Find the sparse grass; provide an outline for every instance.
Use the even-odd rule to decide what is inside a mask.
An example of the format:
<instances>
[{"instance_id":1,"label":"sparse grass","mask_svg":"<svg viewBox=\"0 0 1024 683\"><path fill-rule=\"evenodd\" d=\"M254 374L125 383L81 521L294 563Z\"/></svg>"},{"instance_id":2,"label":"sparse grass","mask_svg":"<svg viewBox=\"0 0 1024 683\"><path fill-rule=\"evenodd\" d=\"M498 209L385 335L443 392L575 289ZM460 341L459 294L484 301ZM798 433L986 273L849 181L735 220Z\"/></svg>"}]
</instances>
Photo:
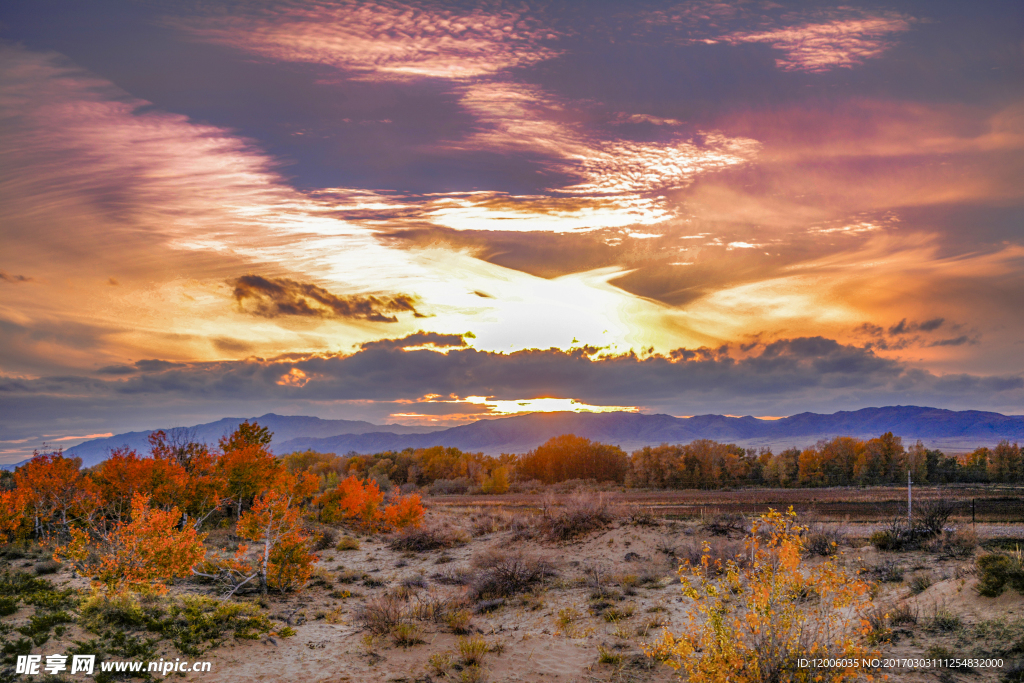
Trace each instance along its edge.
<instances>
[{"instance_id":1,"label":"sparse grass","mask_svg":"<svg viewBox=\"0 0 1024 683\"><path fill-rule=\"evenodd\" d=\"M961 630L963 626L962 618L957 614L953 612L943 605L936 605L932 615L927 623L927 628L932 631L947 633Z\"/></svg>"},{"instance_id":2,"label":"sparse grass","mask_svg":"<svg viewBox=\"0 0 1024 683\"><path fill-rule=\"evenodd\" d=\"M419 630L414 624L408 623L400 623L396 625L391 634L396 646L408 647L426 642L420 636Z\"/></svg>"},{"instance_id":3,"label":"sparse grass","mask_svg":"<svg viewBox=\"0 0 1024 683\"><path fill-rule=\"evenodd\" d=\"M913 625L918 623L919 613L918 609L910 606L907 602L903 601L893 606L889 609L889 620L892 625L899 626L904 626Z\"/></svg>"},{"instance_id":4,"label":"sparse grass","mask_svg":"<svg viewBox=\"0 0 1024 683\"><path fill-rule=\"evenodd\" d=\"M933 579L931 575L927 573L919 574L915 575L907 582L912 593L916 595L923 592L933 585Z\"/></svg>"},{"instance_id":5,"label":"sparse grass","mask_svg":"<svg viewBox=\"0 0 1024 683\"><path fill-rule=\"evenodd\" d=\"M445 618L445 621L450 630L457 635L467 635L470 631L472 616L468 609L460 609L448 613Z\"/></svg>"},{"instance_id":6,"label":"sparse grass","mask_svg":"<svg viewBox=\"0 0 1024 683\"><path fill-rule=\"evenodd\" d=\"M480 637L460 638L457 645L462 664L467 667L478 666L482 664L484 656L489 650L487 643L483 638Z\"/></svg>"},{"instance_id":7,"label":"sparse grass","mask_svg":"<svg viewBox=\"0 0 1024 683\"><path fill-rule=\"evenodd\" d=\"M597 662L600 664L607 664L615 666L618 666L622 664L623 658L621 654L613 650L607 649L602 646L598 646L599 657Z\"/></svg>"},{"instance_id":8,"label":"sparse grass","mask_svg":"<svg viewBox=\"0 0 1024 683\"><path fill-rule=\"evenodd\" d=\"M631 618L635 613L635 605L631 604L624 604L626 605L611 606L604 610L601 617L607 622L612 623Z\"/></svg>"},{"instance_id":9,"label":"sparse grass","mask_svg":"<svg viewBox=\"0 0 1024 683\"><path fill-rule=\"evenodd\" d=\"M453 656L449 653L446 652L442 653L435 653L430 656L427 661L427 668L435 677L446 677L448 673L452 668L454 663Z\"/></svg>"}]
</instances>

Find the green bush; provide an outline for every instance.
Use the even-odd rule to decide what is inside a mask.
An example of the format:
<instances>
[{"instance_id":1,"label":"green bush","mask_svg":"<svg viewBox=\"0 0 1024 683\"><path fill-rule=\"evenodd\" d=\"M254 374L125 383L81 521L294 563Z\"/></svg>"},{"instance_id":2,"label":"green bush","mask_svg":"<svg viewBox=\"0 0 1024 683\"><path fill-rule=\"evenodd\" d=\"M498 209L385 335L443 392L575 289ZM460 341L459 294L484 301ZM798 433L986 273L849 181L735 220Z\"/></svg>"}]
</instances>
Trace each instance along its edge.
<instances>
[{"instance_id":1,"label":"green bush","mask_svg":"<svg viewBox=\"0 0 1024 683\"><path fill-rule=\"evenodd\" d=\"M877 531L870 536L870 543L879 550L888 551L896 550L900 549L900 544L898 539L890 531Z\"/></svg>"},{"instance_id":2,"label":"green bush","mask_svg":"<svg viewBox=\"0 0 1024 683\"><path fill-rule=\"evenodd\" d=\"M4 597L0 599L0 617L8 616L18 611L18 599L15 597Z\"/></svg>"},{"instance_id":3,"label":"green bush","mask_svg":"<svg viewBox=\"0 0 1024 683\"><path fill-rule=\"evenodd\" d=\"M254 604L226 602L204 597L185 597L182 602L171 607L170 616L159 624L160 632L172 639L176 647L184 654L196 656L213 647L217 647L230 631L234 638L255 640L272 629L272 623Z\"/></svg>"},{"instance_id":4,"label":"green bush","mask_svg":"<svg viewBox=\"0 0 1024 683\"><path fill-rule=\"evenodd\" d=\"M1022 577L1020 563L1015 561L1010 557L996 553L978 557L978 581L977 592L986 597L993 598L1005 591L1008 583L1012 581L1015 588L1020 586Z\"/></svg>"}]
</instances>

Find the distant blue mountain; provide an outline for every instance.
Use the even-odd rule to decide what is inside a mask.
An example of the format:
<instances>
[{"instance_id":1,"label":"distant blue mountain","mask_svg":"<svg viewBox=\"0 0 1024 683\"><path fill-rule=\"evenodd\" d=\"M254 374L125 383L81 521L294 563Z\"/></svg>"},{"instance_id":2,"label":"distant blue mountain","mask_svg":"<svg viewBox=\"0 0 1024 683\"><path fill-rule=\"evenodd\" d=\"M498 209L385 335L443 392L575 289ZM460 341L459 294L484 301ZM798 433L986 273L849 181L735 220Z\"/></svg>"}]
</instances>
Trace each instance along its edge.
<instances>
[{"instance_id":1,"label":"distant blue mountain","mask_svg":"<svg viewBox=\"0 0 1024 683\"><path fill-rule=\"evenodd\" d=\"M539 413L488 420L425 434L396 435L383 432L339 435L325 438L296 438L281 446L290 450L310 449L341 453L352 451L366 453L443 445L492 454L526 452L554 436L569 433L631 449L664 443L684 443L704 438L750 445L767 445L775 447L802 446L835 436L873 437L889 431L908 440L921 440L932 446L966 448L995 443L1002 439L1024 439L1024 417L977 411L956 411L914 406L893 406L830 414L804 413L776 420L716 415L705 415L683 418L660 414L650 415L631 413Z\"/></svg>"},{"instance_id":2,"label":"distant blue mountain","mask_svg":"<svg viewBox=\"0 0 1024 683\"><path fill-rule=\"evenodd\" d=\"M403 434L427 432L437 428L399 425L379 425L364 421L330 420L307 416L285 416L270 413L254 418L226 418L213 422L184 428L194 440L214 445L222 436L232 433L245 419L258 422L261 426L268 427L273 434L272 449L278 453L288 452L293 449L282 450L282 445L299 437L313 438L347 434L356 434L385 431L395 434ZM149 453L148 437L154 430L123 433L105 438L90 440L68 449L65 454L82 458L83 466L87 467L98 463L107 458L111 450L125 446L141 453Z\"/></svg>"},{"instance_id":3,"label":"distant blue mountain","mask_svg":"<svg viewBox=\"0 0 1024 683\"><path fill-rule=\"evenodd\" d=\"M931 447L965 449L994 444L1002 439L1024 440L1024 417L977 411L957 411L915 406L890 406L829 414L803 413L776 420L708 415L680 418L662 414L612 413L537 413L479 421L448 429L374 424L362 421L326 420L314 417L267 414L253 419L275 432L271 448L278 454L307 449L343 454L350 452L367 453L442 445L491 454L526 452L554 436L569 433L620 446L627 450L664 443L684 443L704 438L750 446L767 445L775 448L802 447L832 436L874 437L889 431L909 441L921 440ZM68 454L83 458L83 466L92 466L106 458L111 450L124 445L148 453L148 430L88 441L67 450ZM228 418L189 428L196 440L215 444L220 437L233 431L243 418Z\"/></svg>"}]
</instances>

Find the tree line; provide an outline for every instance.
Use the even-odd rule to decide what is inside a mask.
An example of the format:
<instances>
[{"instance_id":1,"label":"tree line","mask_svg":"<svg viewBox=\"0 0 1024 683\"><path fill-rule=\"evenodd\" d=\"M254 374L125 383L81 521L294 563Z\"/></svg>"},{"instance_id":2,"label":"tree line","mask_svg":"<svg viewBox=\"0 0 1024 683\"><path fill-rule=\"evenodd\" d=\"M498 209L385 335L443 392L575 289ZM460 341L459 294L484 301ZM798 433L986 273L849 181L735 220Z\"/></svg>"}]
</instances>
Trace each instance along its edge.
<instances>
[{"instance_id":1,"label":"tree line","mask_svg":"<svg viewBox=\"0 0 1024 683\"><path fill-rule=\"evenodd\" d=\"M350 469L341 478L313 471L315 462L300 457L278 458L269 449L273 433L255 423L243 422L234 432L221 438L215 448L159 430L150 436L148 455L127 448L115 449L106 460L92 468L81 469L81 459L64 456L63 452L37 453L24 464L0 477L0 544L30 537L55 547L55 555L112 590L151 585L188 574L199 574L226 585L231 593L244 588L289 590L304 585L312 570L316 532L312 521L357 528L363 531L395 530L419 525L424 513L419 495L384 490L362 470ZM245 541L231 557L207 551L203 529L214 525L234 527L236 535Z\"/></svg>"},{"instance_id":2,"label":"tree line","mask_svg":"<svg viewBox=\"0 0 1024 683\"><path fill-rule=\"evenodd\" d=\"M364 455L352 453L343 456L308 451L289 454L282 458L289 468L316 473L323 488L351 474L376 481L383 490L401 486L409 490L427 487L434 493L501 493L528 483L551 484L577 479L613 482L635 488L714 488L738 486L809 487L889 484L906 482L908 469L916 484L975 483L1008 483L1024 481L1024 463L1019 445L1005 440L993 448L983 447L966 454L948 455L917 442L905 447L901 438L890 432L865 440L844 436L823 440L808 448L792 448L776 453L768 447L749 448L702 438L687 444L666 444L642 448L629 453L618 447L570 434L557 436L523 455L504 454L496 457L440 446Z\"/></svg>"}]
</instances>

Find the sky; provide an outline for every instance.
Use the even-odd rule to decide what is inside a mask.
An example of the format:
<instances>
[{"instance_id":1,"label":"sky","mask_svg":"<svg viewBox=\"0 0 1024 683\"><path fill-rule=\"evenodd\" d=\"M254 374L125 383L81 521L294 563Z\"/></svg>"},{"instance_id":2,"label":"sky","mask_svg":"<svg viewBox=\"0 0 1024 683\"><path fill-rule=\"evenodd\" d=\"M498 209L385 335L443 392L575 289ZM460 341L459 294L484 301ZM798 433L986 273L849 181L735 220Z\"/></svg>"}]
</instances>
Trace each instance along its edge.
<instances>
[{"instance_id":1,"label":"sky","mask_svg":"<svg viewBox=\"0 0 1024 683\"><path fill-rule=\"evenodd\" d=\"M34 1L0 5L0 462L18 462L43 444L70 446L90 436L272 413L444 426L531 410L627 410L683 416L712 413L769 417L903 404L1024 414L1024 7L1018 2L606 2Z\"/></svg>"}]
</instances>

